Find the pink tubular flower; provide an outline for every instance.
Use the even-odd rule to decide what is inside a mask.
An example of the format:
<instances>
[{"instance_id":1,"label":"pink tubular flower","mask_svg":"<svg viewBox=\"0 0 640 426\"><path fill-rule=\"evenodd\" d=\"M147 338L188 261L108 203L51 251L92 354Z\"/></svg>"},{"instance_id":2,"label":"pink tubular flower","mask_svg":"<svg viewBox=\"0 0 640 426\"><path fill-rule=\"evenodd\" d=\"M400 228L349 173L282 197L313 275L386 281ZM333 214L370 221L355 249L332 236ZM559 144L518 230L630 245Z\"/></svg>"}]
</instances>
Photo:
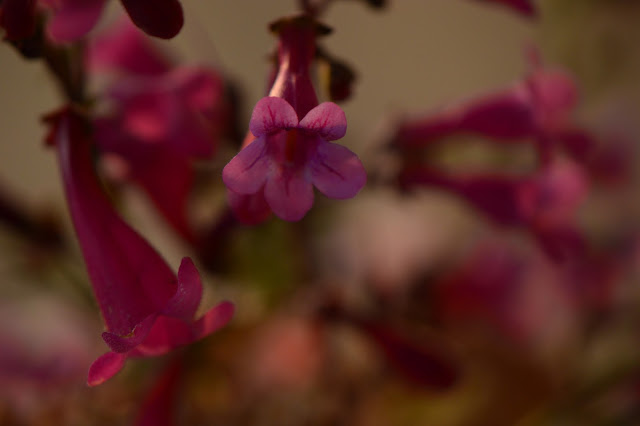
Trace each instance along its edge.
<instances>
[{"instance_id":1,"label":"pink tubular flower","mask_svg":"<svg viewBox=\"0 0 640 426\"><path fill-rule=\"evenodd\" d=\"M110 112L94 120L96 141L103 154L115 156L126 165L124 177L140 185L172 226L188 241L195 239L187 218L187 203L194 179L192 165L193 159L208 158L212 155L223 124L223 81L215 71L202 67L173 67L169 60L157 50L141 32L127 21L123 21L96 39L88 49L88 66L94 73L105 72L115 73L119 78L113 80L106 94L111 106Z\"/></svg>"},{"instance_id":2,"label":"pink tubular flower","mask_svg":"<svg viewBox=\"0 0 640 426\"><path fill-rule=\"evenodd\" d=\"M265 199L276 215L285 220L293 221L301 219L311 207L313 202L313 184L328 197L340 199L350 198L356 195L366 181L365 172L356 155L346 148L329 142L341 138L346 133L346 119L342 110L333 103L325 102L312 109L300 122L293 108L286 100L275 97L267 97L259 101L254 110L250 124L251 133L258 138L242 150L223 170L223 179L228 188L239 194L254 194L264 187Z\"/></svg>"},{"instance_id":3,"label":"pink tubular flower","mask_svg":"<svg viewBox=\"0 0 640 426\"><path fill-rule=\"evenodd\" d=\"M485 137L492 141L504 144L531 142L535 143L542 159L547 162L555 146L560 146L577 159L584 158L593 147L591 139L583 138L579 141L570 138L577 130L571 116L578 100L578 90L574 79L563 70L541 67L536 50L528 51L528 57L532 71L524 80L504 90L470 99L446 109L441 112L417 119L409 119L401 123L398 127L393 143L402 149L419 148L444 141L446 137L462 134L469 134Z\"/></svg>"},{"instance_id":4,"label":"pink tubular flower","mask_svg":"<svg viewBox=\"0 0 640 426\"><path fill-rule=\"evenodd\" d=\"M588 190L588 183L581 167L570 161L555 161L532 175L521 177L510 177L493 174L458 176L453 176L425 167L406 169L400 177L400 184L408 188L417 185L435 186L451 192L461 197L493 221L501 225L527 227L533 234L543 247L553 258L560 259L573 254L579 254L582 250L583 240L574 228L574 221L578 209L587 196Z\"/></svg>"},{"instance_id":5,"label":"pink tubular flower","mask_svg":"<svg viewBox=\"0 0 640 426\"><path fill-rule=\"evenodd\" d=\"M48 117L53 126L50 140L56 145L69 208L86 263L91 282L107 328L102 337L111 350L96 360L90 368L88 382L91 386L101 384L119 371L128 357L141 357L162 355L179 346L185 345L204 337L228 323L233 313L233 305L225 301L210 310L198 320L193 319L201 299L202 288L199 273L189 258L183 258L177 277L151 246L119 217L98 183L92 167L91 145L85 134L84 122L72 112L67 110Z\"/></svg>"},{"instance_id":6,"label":"pink tubular flower","mask_svg":"<svg viewBox=\"0 0 640 426\"><path fill-rule=\"evenodd\" d=\"M317 97L311 81L309 68L315 52L316 34L329 31L306 15L278 20L270 28L279 34L278 71L268 97L262 99L255 105L250 124L250 132L240 153L229 162L223 171L223 179L230 193L230 204L239 219L249 223L256 223L267 217L268 213L265 204L280 218L290 221L300 220L310 209L314 200L313 186L330 198L343 199L354 197L366 183L366 173L362 164L355 154L346 148L329 142L342 138L346 132L346 118L343 111L335 104L328 102L318 105Z\"/></svg>"},{"instance_id":7,"label":"pink tubular flower","mask_svg":"<svg viewBox=\"0 0 640 426\"><path fill-rule=\"evenodd\" d=\"M52 15L47 25L47 30L52 40L59 42L72 42L81 38L95 26L108 0L38 0L45 8L51 11ZM120 0L134 24L151 36L167 39L171 38L178 34L183 24L183 13L179 0Z\"/></svg>"}]
</instances>

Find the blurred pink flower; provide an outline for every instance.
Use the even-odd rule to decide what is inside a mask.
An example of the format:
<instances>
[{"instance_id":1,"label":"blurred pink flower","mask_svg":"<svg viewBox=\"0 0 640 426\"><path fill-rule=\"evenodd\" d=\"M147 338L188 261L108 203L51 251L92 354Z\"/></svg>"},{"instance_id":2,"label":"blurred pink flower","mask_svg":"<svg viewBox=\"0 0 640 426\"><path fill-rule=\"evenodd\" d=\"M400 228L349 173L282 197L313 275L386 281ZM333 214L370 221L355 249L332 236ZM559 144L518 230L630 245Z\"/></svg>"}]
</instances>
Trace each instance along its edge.
<instances>
[{"instance_id":1,"label":"blurred pink flower","mask_svg":"<svg viewBox=\"0 0 640 426\"><path fill-rule=\"evenodd\" d=\"M72 42L81 38L95 26L105 7L107 0L38 0L41 5L51 11L51 17L47 24L47 31L51 39L57 42ZM178 34L183 24L183 13L179 0L120 0L134 24L151 36L167 39L171 38Z\"/></svg>"},{"instance_id":2,"label":"blurred pink flower","mask_svg":"<svg viewBox=\"0 0 640 426\"><path fill-rule=\"evenodd\" d=\"M583 169L573 162L567 160L554 162L530 175L513 177L495 174L452 175L424 166L417 166L405 169L399 177L402 186L409 187L417 185L436 186L460 196L492 220L501 225L527 227L554 258L560 258L570 254L579 254L582 249L582 239L574 228L574 223L578 209L587 196L589 185Z\"/></svg>"},{"instance_id":3,"label":"blurred pink flower","mask_svg":"<svg viewBox=\"0 0 640 426\"><path fill-rule=\"evenodd\" d=\"M552 151L559 145L578 160L584 159L595 142L584 133L576 134L579 128L574 121L572 116L578 101L578 89L573 77L564 70L544 67L540 63L535 48L527 52L531 70L528 76L522 81L507 89L467 100L437 113L418 118L410 118L400 123L392 143L402 149L418 148L446 141L447 137L462 134L468 134L486 137L490 141L505 144L534 143L543 162L548 161Z\"/></svg>"},{"instance_id":4,"label":"blurred pink flower","mask_svg":"<svg viewBox=\"0 0 640 426\"><path fill-rule=\"evenodd\" d=\"M354 197L366 183L366 173L358 157L345 147L327 142L342 138L346 132L346 118L343 111L335 104L327 102L319 105L310 77L310 64L314 57L316 38L319 32L328 30L306 15L300 15L295 17L282 19L271 25L271 29L279 35L278 56L278 70L268 97L261 99L254 109L250 125L250 131L239 154L230 161L223 171L223 179L231 195L228 200L239 219L249 223L257 223L267 217L264 200L271 210L282 219L290 221L300 220L311 208L314 196L313 185L328 197L342 199ZM259 209L246 208L252 206Z\"/></svg>"},{"instance_id":5,"label":"blurred pink flower","mask_svg":"<svg viewBox=\"0 0 640 426\"><path fill-rule=\"evenodd\" d=\"M185 239L191 241L195 238L187 219L187 203L193 180L192 161L197 158L208 158L213 154L223 126L223 84L219 75L213 70L202 67L173 67L170 61L152 46L141 32L125 21L120 23L90 44L87 62L93 73L114 71L116 76L106 94L107 100L111 102L111 111L94 120L96 141L102 152L117 156L126 164L125 176L140 185L171 224ZM171 174L165 172L169 169L173 170Z\"/></svg>"},{"instance_id":6,"label":"blurred pink flower","mask_svg":"<svg viewBox=\"0 0 640 426\"><path fill-rule=\"evenodd\" d=\"M576 283L576 289L571 288L574 282L569 282L562 269L534 251L523 249L522 245L513 245L504 240L483 241L473 248L470 254L440 279L435 287L436 304L439 318L449 325L467 324L476 330L485 329L490 330L513 344L544 351L547 345L563 345L569 342L568 338L575 329L581 298L576 296L582 283Z\"/></svg>"},{"instance_id":7,"label":"blurred pink flower","mask_svg":"<svg viewBox=\"0 0 640 426\"><path fill-rule=\"evenodd\" d=\"M47 117L53 128L49 138L56 146L69 208L91 280L107 329L102 336L111 351L97 359L90 368L88 383L93 386L104 382L119 371L128 357L161 356L176 347L187 344L204 337L225 325L233 315L233 305L225 301L210 310L198 320L193 319L201 299L202 289L199 273L189 258L183 258L177 277L151 246L119 217L100 186L92 167L91 144L81 118L68 109Z\"/></svg>"},{"instance_id":8,"label":"blurred pink flower","mask_svg":"<svg viewBox=\"0 0 640 426\"><path fill-rule=\"evenodd\" d=\"M346 133L346 118L343 112L336 104L325 102L313 108L299 121L294 109L286 100L276 97L266 97L257 103L250 122L251 133L257 138L232 159L223 171L223 179L228 188L238 194L253 194L263 189L266 201L277 216L285 220L295 221L301 219L311 207L313 202L313 184L328 197L340 199L351 198L357 194L366 181L366 173L357 156L345 147L327 142L339 139Z\"/></svg>"}]
</instances>

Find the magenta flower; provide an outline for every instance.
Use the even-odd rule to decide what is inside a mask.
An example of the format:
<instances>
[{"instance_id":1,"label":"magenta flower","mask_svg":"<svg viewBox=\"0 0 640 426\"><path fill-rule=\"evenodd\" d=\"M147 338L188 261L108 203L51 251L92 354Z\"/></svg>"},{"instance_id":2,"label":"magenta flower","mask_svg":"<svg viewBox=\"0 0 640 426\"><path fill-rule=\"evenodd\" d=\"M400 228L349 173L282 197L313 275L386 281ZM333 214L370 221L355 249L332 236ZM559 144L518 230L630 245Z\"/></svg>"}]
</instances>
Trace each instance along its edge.
<instances>
[{"instance_id":1,"label":"magenta flower","mask_svg":"<svg viewBox=\"0 0 640 426\"><path fill-rule=\"evenodd\" d=\"M107 329L102 338L112 350L97 359L90 368L88 381L89 385L98 385L111 377L121 369L127 358L162 355L175 348L203 338L228 323L233 313L233 305L225 301L210 310L198 320L193 320L201 298L202 288L199 273L189 258L183 258L177 277L151 246L119 217L98 183L92 167L91 145L85 134L84 122L72 112L64 111L48 118L54 124L50 139L56 144L69 208L91 280Z\"/></svg>"},{"instance_id":2,"label":"magenta flower","mask_svg":"<svg viewBox=\"0 0 640 426\"><path fill-rule=\"evenodd\" d=\"M95 26L105 7L107 0L37 0L43 7L51 11L51 16L47 26L47 31L51 39L58 42L72 42L81 38ZM178 34L183 24L183 12L179 0L120 0L134 24L151 36L167 39L171 38Z\"/></svg>"},{"instance_id":3,"label":"magenta flower","mask_svg":"<svg viewBox=\"0 0 640 426\"><path fill-rule=\"evenodd\" d=\"M280 218L290 221L300 220L310 209L314 200L313 186L330 198L343 199L354 197L366 183L366 173L358 157L347 148L329 142L342 138L346 132L346 118L344 112L335 104L328 102L319 105L310 75L310 66L315 54L317 34L327 33L328 29L305 14L293 17L282 19L271 25L271 29L279 35L278 56L278 70L268 97L262 99L255 105L250 124L250 132L244 141L243 148L223 169L223 180L229 191L230 204L238 219L246 223L257 223L269 216L266 205Z\"/></svg>"},{"instance_id":4,"label":"magenta flower","mask_svg":"<svg viewBox=\"0 0 640 426\"><path fill-rule=\"evenodd\" d=\"M584 242L575 228L574 222L578 210L588 194L588 182L581 167L570 161L557 161L530 175L514 177L494 174L456 175L449 175L440 171L420 166L405 169L400 176L400 184L406 188L418 185L438 187L461 197L491 220L501 225L527 228L551 257L558 259L581 254Z\"/></svg>"},{"instance_id":5,"label":"magenta flower","mask_svg":"<svg viewBox=\"0 0 640 426\"><path fill-rule=\"evenodd\" d=\"M194 178L192 163L195 158L209 158L213 153L224 124L223 82L219 75L212 70L202 67L173 67L170 61L156 49L142 33L125 20L100 36L89 46L87 63L94 72L113 72L119 77L113 80L106 94L111 106L108 114L96 118L94 122L96 142L104 154L117 157L126 166L122 178L129 179L142 187L169 223L186 239L192 242L195 238L187 217L187 205Z\"/></svg>"},{"instance_id":6,"label":"magenta flower","mask_svg":"<svg viewBox=\"0 0 640 426\"><path fill-rule=\"evenodd\" d=\"M560 146L577 159L585 158L593 147L590 139L583 138L579 140L570 136L576 134L577 127L572 117L578 98L578 91L574 79L562 70L541 67L534 51L529 53L532 71L527 78L507 89L467 100L436 113L420 118L409 118L399 125L393 140L393 144L403 149L419 148L445 141L447 137L462 134L477 135L502 144L527 143L534 143L543 161L548 162L555 147Z\"/></svg>"},{"instance_id":7,"label":"magenta flower","mask_svg":"<svg viewBox=\"0 0 640 426\"><path fill-rule=\"evenodd\" d=\"M343 111L333 103L325 102L312 109L302 120L298 120L295 110L286 100L276 97L267 97L260 100L254 109L250 123L250 130L256 138L227 164L223 171L223 180L229 189L239 194L254 194L263 189L266 201L275 214L284 220L295 221L301 219L310 209L313 203L313 186L330 198L345 199L355 196L366 182L366 172L356 155L346 148L329 142L342 138L346 132L346 118Z\"/></svg>"}]
</instances>

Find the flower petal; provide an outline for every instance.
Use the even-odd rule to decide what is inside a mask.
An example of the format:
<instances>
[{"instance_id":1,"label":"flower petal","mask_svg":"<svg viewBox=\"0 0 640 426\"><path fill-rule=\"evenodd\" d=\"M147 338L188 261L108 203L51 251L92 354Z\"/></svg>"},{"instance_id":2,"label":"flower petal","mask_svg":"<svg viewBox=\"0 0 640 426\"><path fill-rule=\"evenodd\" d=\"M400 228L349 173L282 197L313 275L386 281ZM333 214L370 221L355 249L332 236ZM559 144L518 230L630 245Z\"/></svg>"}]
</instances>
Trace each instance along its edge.
<instances>
[{"instance_id":1,"label":"flower petal","mask_svg":"<svg viewBox=\"0 0 640 426\"><path fill-rule=\"evenodd\" d=\"M255 193L263 186L272 167L272 163L270 158L267 154L266 135L256 139L238 153L224 168L222 173L222 177L225 184L229 189L239 194L251 194Z\"/></svg>"},{"instance_id":2,"label":"flower petal","mask_svg":"<svg viewBox=\"0 0 640 426\"><path fill-rule=\"evenodd\" d=\"M179 1L175 0L121 0L122 3L134 24L151 36L167 39L173 38L181 30L184 21L182 8Z\"/></svg>"},{"instance_id":3,"label":"flower petal","mask_svg":"<svg viewBox=\"0 0 640 426\"><path fill-rule=\"evenodd\" d=\"M53 17L48 21L47 28L51 39L57 42L72 42L77 40L82 37L94 27L98 20L104 7L106 0L64 0L59 9L55 11Z\"/></svg>"},{"instance_id":4,"label":"flower petal","mask_svg":"<svg viewBox=\"0 0 640 426\"><path fill-rule=\"evenodd\" d=\"M319 143L316 155L312 161L310 166L313 184L318 188L318 190L328 197L338 199L347 199L355 196L365 184L367 179L366 172L359 158L350 150L340 145L332 143Z\"/></svg>"},{"instance_id":5,"label":"flower petal","mask_svg":"<svg viewBox=\"0 0 640 426\"><path fill-rule=\"evenodd\" d=\"M257 137L279 130L297 127L298 123L298 118L296 113L292 106L284 99L276 97L266 97L259 100L254 108L249 126L251 133Z\"/></svg>"},{"instance_id":6,"label":"flower petal","mask_svg":"<svg viewBox=\"0 0 640 426\"><path fill-rule=\"evenodd\" d=\"M120 353L124 353L129 351L142 342L150 332L153 327L157 317L157 315L153 314L144 319L143 321L136 325L129 335L124 336L111 332L106 332L102 333L103 339L113 352Z\"/></svg>"},{"instance_id":7,"label":"flower petal","mask_svg":"<svg viewBox=\"0 0 640 426\"><path fill-rule=\"evenodd\" d=\"M233 316L235 311L235 307L233 303L227 301L223 301L208 311L198 320L192 325L192 331L194 340L198 340L216 331L229 323Z\"/></svg>"},{"instance_id":8,"label":"flower petal","mask_svg":"<svg viewBox=\"0 0 640 426\"><path fill-rule=\"evenodd\" d=\"M178 274L178 286L175 294L168 304L163 313L166 315L182 319L186 321L191 321L195 314L200 303L202 292L202 285L200 275L198 271L190 258L186 257L182 259Z\"/></svg>"},{"instance_id":9,"label":"flower petal","mask_svg":"<svg viewBox=\"0 0 640 426\"><path fill-rule=\"evenodd\" d=\"M299 220L309 211L312 206L314 197L312 184L299 173L290 173L280 170L278 173L273 175L267 182L265 186L265 199L275 214L282 219L288 221L295 221Z\"/></svg>"},{"instance_id":10,"label":"flower petal","mask_svg":"<svg viewBox=\"0 0 640 426\"><path fill-rule=\"evenodd\" d=\"M325 140L330 141L336 140L341 138L346 134L347 124L346 116L343 110L337 104L330 102L324 102L314 108L300 121L299 128L304 129L321 137Z\"/></svg>"},{"instance_id":11,"label":"flower petal","mask_svg":"<svg viewBox=\"0 0 640 426\"><path fill-rule=\"evenodd\" d=\"M101 384L112 377L121 370L127 357L125 354L120 354L112 352L108 352L100 357L95 361L94 361L89 370L87 384L90 386L96 386Z\"/></svg>"}]
</instances>

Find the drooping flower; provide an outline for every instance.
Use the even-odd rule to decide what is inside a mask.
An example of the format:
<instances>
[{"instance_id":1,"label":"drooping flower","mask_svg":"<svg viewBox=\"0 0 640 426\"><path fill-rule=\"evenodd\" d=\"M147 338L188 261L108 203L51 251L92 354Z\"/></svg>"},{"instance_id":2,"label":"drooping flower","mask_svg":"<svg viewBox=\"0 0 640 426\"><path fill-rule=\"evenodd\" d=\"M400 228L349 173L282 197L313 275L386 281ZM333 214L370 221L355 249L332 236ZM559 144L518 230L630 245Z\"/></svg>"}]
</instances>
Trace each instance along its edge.
<instances>
[{"instance_id":1,"label":"drooping flower","mask_svg":"<svg viewBox=\"0 0 640 426\"><path fill-rule=\"evenodd\" d=\"M111 377L121 369L127 358L163 355L176 347L188 344L204 337L225 325L233 315L233 304L224 301L197 320L193 320L201 298L202 288L199 273L189 258L183 259L177 276L151 246L119 217L100 186L92 167L91 144L86 134L85 124L79 116L68 109L48 117L53 127L48 140L56 145L68 204L95 294L107 328L102 337L111 350L96 360L90 368L88 384L98 385Z\"/></svg>"},{"instance_id":2,"label":"drooping flower","mask_svg":"<svg viewBox=\"0 0 640 426\"><path fill-rule=\"evenodd\" d=\"M102 152L121 159L126 166L125 177L140 185L171 224L184 238L191 241L194 237L187 219L187 202L194 178L192 164L194 159L209 158L213 153L222 130L224 110L222 80L214 70L202 67L173 67L170 61L156 49L142 33L128 22L123 21L90 44L87 62L93 73L109 72L116 75L105 95L111 107L108 113L98 116L94 122L96 141ZM165 172L169 169L173 170L171 174Z\"/></svg>"},{"instance_id":3,"label":"drooping flower","mask_svg":"<svg viewBox=\"0 0 640 426\"><path fill-rule=\"evenodd\" d=\"M420 185L439 187L460 196L470 204L496 223L507 226L522 227L529 229L551 256L560 259L569 255L581 253L584 242L575 228L574 221L578 209L586 197L588 190L588 182L581 167L568 160L554 162L530 175L513 177L495 174L451 175L428 167L420 166L405 169L400 176L400 184L405 187Z\"/></svg>"},{"instance_id":4,"label":"drooping flower","mask_svg":"<svg viewBox=\"0 0 640 426\"><path fill-rule=\"evenodd\" d=\"M230 192L229 202L241 221L256 223L266 217L265 202L276 215L284 220L295 221L301 219L310 209L314 200L313 186L329 197L339 199L351 198L356 195L366 182L366 173L358 157L346 148L330 142L344 137L346 130L346 118L344 112L335 104L326 102L319 105L310 76L310 66L315 54L315 40L318 33L327 33L328 29L305 15L282 19L271 25L271 29L279 34L278 71L268 97L262 99L255 105L250 124L250 131L239 154L230 161L223 171L223 179Z\"/></svg>"},{"instance_id":5,"label":"drooping flower","mask_svg":"<svg viewBox=\"0 0 640 426\"><path fill-rule=\"evenodd\" d=\"M346 133L346 118L339 106L328 102L318 105L299 121L293 108L286 100L275 97L267 97L259 101L254 110L250 124L250 129L256 139L231 160L223 172L223 179L228 188L239 194L253 194L264 188L265 199L276 215L285 220L295 221L301 219L311 207L313 202L313 185L328 197L340 199L350 198L356 195L366 181L366 174L356 155L346 148L329 142L341 138Z\"/></svg>"},{"instance_id":6,"label":"drooping flower","mask_svg":"<svg viewBox=\"0 0 640 426\"><path fill-rule=\"evenodd\" d=\"M542 162L549 162L553 151L559 146L579 161L588 157L594 148L595 140L585 137L577 138L576 135L586 135L575 122L573 114L578 98L578 91L576 83L571 75L564 70L541 66L536 49L530 49L527 53L531 71L525 79L506 89L466 100L436 113L417 118L409 118L400 123L394 135L393 145L401 149L414 149L444 142L447 138L455 135L466 134L485 138L489 141L501 144L510 144L533 143Z\"/></svg>"}]
</instances>

